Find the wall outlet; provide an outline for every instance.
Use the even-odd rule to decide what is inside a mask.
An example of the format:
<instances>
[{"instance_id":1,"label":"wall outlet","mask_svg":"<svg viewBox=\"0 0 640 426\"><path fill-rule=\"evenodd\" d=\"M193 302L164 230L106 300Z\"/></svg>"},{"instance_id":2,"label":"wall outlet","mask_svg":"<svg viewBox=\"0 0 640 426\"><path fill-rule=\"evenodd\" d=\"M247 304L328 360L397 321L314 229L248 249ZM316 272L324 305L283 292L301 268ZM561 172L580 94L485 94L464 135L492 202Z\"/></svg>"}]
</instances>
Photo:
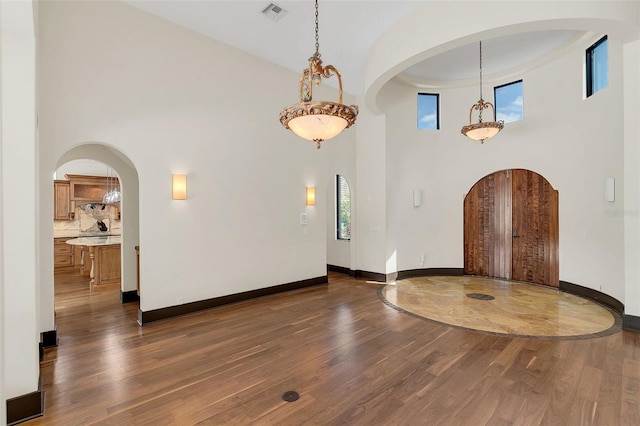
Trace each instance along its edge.
<instances>
[{"instance_id":1,"label":"wall outlet","mask_svg":"<svg viewBox=\"0 0 640 426\"><path fill-rule=\"evenodd\" d=\"M425 254L421 254L420 256L419 263L420 266L424 266L425 262Z\"/></svg>"},{"instance_id":2,"label":"wall outlet","mask_svg":"<svg viewBox=\"0 0 640 426\"><path fill-rule=\"evenodd\" d=\"M183 298L182 296L178 296L177 299L177 304L182 304L184 303Z\"/></svg>"}]
</instances>

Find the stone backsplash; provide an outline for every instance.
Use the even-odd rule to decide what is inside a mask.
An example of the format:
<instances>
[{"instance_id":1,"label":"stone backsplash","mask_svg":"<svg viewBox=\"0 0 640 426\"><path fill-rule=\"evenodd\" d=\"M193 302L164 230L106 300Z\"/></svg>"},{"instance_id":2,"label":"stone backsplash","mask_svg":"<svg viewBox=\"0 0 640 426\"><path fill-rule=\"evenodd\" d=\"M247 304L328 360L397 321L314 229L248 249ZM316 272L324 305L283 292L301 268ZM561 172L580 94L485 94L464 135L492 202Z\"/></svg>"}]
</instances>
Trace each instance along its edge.
<instances>
[{"instance_id":1,"label":"stone backsplash","mask_svg":"<svg viewBox=\"0 0 640 426\"><path fill-rule=\"evenodd\" d=\"M94 203L77 206L74 211L74 220L64 221L54 221L54 231L62 231L77 232L78 234L91 233L110 233L121 234L121 221L117 219L117 209L113 206Z\"/></svg>"}]
</instances>

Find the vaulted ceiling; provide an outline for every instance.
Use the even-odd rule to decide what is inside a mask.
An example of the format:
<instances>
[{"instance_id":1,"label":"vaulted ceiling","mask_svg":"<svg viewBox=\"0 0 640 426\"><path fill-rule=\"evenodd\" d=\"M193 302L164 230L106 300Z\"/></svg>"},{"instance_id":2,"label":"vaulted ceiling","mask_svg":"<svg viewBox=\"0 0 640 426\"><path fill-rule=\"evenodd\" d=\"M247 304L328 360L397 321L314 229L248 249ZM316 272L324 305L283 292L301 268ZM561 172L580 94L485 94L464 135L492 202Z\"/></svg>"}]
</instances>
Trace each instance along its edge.
<instances>
[{"instance_id":1,"label":"vaulted ceiling","mask_svg":"<svg viewBox=\"0 0 640 426\"><path fill-rule=\"evenodd\" d=\"M307 65L307 60L315 51L315 9L313 0L283 1L257 0L207 1L174 0L156 1L126 0L126 3L296 72L301 72ZM319 38L320 52L325 65L332 64L341 71L345 91L358 96L364 91L364 72L367 55L374 42L394 23L424 3L420 1L390 0L372 1L330 1L320 0L319 5ZM580 35L575 31L554 30L529 32L483 40L483 65L485 74L500 73L521 66L563 46ZM405 80L419 83L423 81L449 83L454 80L474 79L478 74L478 43L474 42L439 54L410 67L401 73ZM286 11L275 20L263 12L272 3Z\"/></svg>"}]
</instances>

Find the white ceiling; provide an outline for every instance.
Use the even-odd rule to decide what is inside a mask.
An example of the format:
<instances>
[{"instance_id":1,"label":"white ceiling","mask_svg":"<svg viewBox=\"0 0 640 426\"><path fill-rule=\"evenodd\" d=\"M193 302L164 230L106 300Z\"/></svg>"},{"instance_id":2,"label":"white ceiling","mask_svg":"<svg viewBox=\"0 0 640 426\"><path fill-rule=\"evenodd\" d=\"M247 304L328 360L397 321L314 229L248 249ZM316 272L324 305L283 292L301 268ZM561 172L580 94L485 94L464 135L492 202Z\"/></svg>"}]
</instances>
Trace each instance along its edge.
<instances>
[{"instance_id":1,"label":"white ceiling","mask_svg":"<svg viewBox=\"0 0 640 426\"><path fill-rule=\"evenodd\" d=\"M315 52L315 10L313 0L272 1L288 13L277 22L261 13L272 2L268 0L193 1L189 0L125 0L126 3L230 45L296 72L301 72L307 65L308 58ZM319 30L320 52L325 65L333 65L341 72L345 91L360 96L364 90L364 68L367 53L377 38L396 21L420 5L422 1L394 0L366 1L359 0L324 0L319 2ZM483 73L487 75L520 66L564 45L578 33L570 31L546 31L508 36L483 41ZM447 81L472 78L478 75L478 45L475 43L445 52L407 69L404 74L412 80Z\"/></svg>"},{"instance_id":2,"label":"white ceiling","mask_svg":"<svg viewBox=\"0 0 640 426\"><path fill-rule=\"evenodd\" d=\"M541 31L521 33L489 39L482 41L483 74L502 73L513 68L519 67L536 60L550 52L560 48L573 40L580 33L575 31L561 30ZM436 81L447 81L478 78L479 72L479 44L476 42L441 53L406 69L404 73L412 78Z\"/></svg>"}]
</instances>

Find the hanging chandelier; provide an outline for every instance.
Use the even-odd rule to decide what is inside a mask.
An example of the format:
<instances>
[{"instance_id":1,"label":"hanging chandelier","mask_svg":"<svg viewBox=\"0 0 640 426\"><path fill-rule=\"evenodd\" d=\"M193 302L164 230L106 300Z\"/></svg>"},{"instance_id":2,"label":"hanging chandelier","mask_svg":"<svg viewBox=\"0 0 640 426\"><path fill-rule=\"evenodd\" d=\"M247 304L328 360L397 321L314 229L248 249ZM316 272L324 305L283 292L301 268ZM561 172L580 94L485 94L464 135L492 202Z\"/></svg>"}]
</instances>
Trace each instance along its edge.
<instances>
[{"instance_id":1,"label":"hanging chandelier","mask_svg":"<svg viewBox=\"0 0 640 426\"><path fill-rule=\"evenodd\" d=\"M484 101L482 95L482 41L479 42L480 62L480 100L470 108L469 119L470 124L462 127L461 133L474 140L479 140L482 144L485 139L491 138L503 129L504 123L502 120L498 121L495 120L495 109L492 103ZM491 108L493 121L483 121L483 110ZM474 110L478 110L478 123L472 123L472 115Z\"/></svg>"},{"instance_id":2,"label":"hanging chandelier","mask_svg":"<svg viewBox=\"0 0 640 426\"><path fill-rule=\"evenodd\" d=\"M331 65L323 67L319 47L318 22L318 0L315 0L315 52L309 60L309 67L304 70L300 79L300 102L285 108L280 113L280 121L284 127L291 130L297 135L305 139L316 142L318 150L321 143L338 135L345 129L354 124L358 113L358 108L355 104L347 106L342 103L343 93L341 75L337 69ZM318 86L323 78L330 78L333 74L337 77L339 85L339 102L319 101L312 101L313 85Z\"/></svg>"},{"instance_id":3,"label":"hanging chandelier","mask_svg":"<svg viewBox=\"0 0 640 426\"><path fill-rule=\"evenodd\" d=\"M116 186L116 183L112 181L111 174L111 170L109 166L107 168L107 191L104 195L102 200L103 204L111 204L121 202L121 193L119 190L119 185ZM114 176L114 179L119 179Z\"/></svg>"}]
</instances>

